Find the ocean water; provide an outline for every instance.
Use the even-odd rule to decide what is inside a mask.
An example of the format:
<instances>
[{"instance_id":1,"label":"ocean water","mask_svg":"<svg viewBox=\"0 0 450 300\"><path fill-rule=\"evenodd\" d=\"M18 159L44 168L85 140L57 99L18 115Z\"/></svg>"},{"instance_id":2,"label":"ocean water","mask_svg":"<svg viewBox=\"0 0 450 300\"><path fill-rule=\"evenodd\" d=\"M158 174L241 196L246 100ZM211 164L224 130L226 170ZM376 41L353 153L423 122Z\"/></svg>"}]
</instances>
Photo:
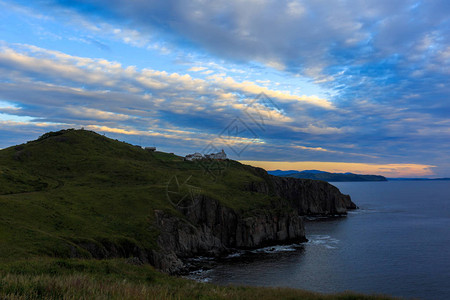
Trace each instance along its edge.
<instances>
[{"instance_id":1,"label":"ocean water","mask_svg":"<svg viewBox=\"0 0 450 300\"><path fill-rule=\"evenodd\" d=\"M333 219L318 220L306 223L306 234L309 242L297 245L271 247L245 252L239 252L219 261L210 269L192 274L193 278L218 284L236 284L260 286L278 286L297 288L326 293L348 291L383 294L408 298L431 299L450 299L450 181L393 181L391 182L358 182L332 183L344 193L349 194L360 209L349 213L348 217Z\"/></svg>"}]
</instances>

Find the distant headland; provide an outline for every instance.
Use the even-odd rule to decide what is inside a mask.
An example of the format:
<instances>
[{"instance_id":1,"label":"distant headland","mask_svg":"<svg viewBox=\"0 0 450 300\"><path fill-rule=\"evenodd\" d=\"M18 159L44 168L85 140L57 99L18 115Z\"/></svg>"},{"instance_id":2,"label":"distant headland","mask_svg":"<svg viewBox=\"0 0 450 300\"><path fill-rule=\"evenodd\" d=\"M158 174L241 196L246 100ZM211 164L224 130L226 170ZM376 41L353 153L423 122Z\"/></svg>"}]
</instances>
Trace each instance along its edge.
<instances>
[{"instance_id":1,"label":"distant headland","mask_svg":"<svg viewBox=\"0 0 450 300\"><path fill-rule=\"evenodd\" d=\"M280 170L275 170L273 171L268 171L269 174L282 177L289 177L305 179L309 179L320 180L330 182L336 182L369 181L387 181L386 177L379 175L363 175L351 173L333 173L317 170L306 170L302 171L290 170L286 171Z\"/></svg>"}]
</instances>

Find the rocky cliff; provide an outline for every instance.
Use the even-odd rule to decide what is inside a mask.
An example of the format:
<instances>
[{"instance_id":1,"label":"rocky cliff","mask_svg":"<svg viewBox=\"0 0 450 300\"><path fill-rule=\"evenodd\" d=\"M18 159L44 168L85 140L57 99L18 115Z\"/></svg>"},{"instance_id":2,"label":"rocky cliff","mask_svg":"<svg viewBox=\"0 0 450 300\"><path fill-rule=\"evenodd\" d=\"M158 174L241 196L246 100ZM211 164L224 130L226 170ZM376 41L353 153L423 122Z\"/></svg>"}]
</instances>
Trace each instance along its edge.
<instances>
[{"instance_id":1,"label":"rocky cliff","mask_svg":"<svg viewBox=\"0 0 450 300\"><path fill-rule=\"evenodd\" d=\"M254 212L249 216L245 216L229 208L225 207L213 199L202 197L196 205L191 207L179 210L185 218L178 217L159 211L155 211L157 224L161 231L157 241L161 250L153 252L153 262L156 267L170 273L175 273L183 269L183 259L198 255L209 256L216 256L227 253L236 248L243 249L260 247L280 243L296 243L306 241L303 220L294 210L267 210Z\"/></svg>"},{"instance_id":2,"label":"rocky cliff","mask_svg":"<svg viewBox=\"0 0 450 300\"><path fill-rule=\"evenodd\" d=\"M289 201L298 211L299 215L319 215L323 216L342 215L347 214L347 209L356 209L357 207L351 200L349 195L344 195L334 186L324 181L313 180L282 177L271 176L276 195Z\"/></svg>"},{"instance_id":3,"label":"rocky cliff","mask_svg":"<svg viewBox=\"0 0 450 300\"><path fill-rule=\"evenodd\" d=\"M306 179L302 179L286 177L281 177L270 175L264 170L259 168L255 168L255 172L265 180L256 182L250 182L246 188L251 191L268 194L273 194L287 200L293 207L297 209L299 215L306 216L316 215L325 216L346 215L348 209L356 209L357 207L351 200L350 196L342 194L336 187L324 181Z\"/></svg>"},{"instance_id":4,"label":"rocky cliff","mask_svg":"<svg viewBox=\"0 0 450 300\"><path fill-rule=\"evenodd\" d=\"M160 211L155 211L157 224L161 231L157 242L161 250L153 252L153 263L162 270L171 273L180 271L183 267L183 259L198 255L215 256L226 253L232 249L255 248L275 244L301 242L306 241L303 220L302 216L317 215L328 216L345 215L348 209L357 208L348 195L344 195L335 187L326 182L320 181L278 177L267 174L264 170L255 168L254 170L263 181L252 181L245 185L244 189L253 192L262 193L283 199L288 205L283 208L277 208L248 212L244 215L220 204L218 201L205 197L201 198L196 205L179 210L183 217L174 216Z\"/></svg>"}]
</instances>

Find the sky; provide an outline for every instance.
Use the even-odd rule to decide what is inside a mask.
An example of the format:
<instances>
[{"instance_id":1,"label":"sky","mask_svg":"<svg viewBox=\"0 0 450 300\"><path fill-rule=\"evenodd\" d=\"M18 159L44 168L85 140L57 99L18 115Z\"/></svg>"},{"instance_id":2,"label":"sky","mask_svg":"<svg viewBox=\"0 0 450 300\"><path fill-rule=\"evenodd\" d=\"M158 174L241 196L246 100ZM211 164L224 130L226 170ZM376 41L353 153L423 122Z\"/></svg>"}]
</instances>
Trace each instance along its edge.
<instances>
[{"instance_id":1,"label":"sky","mask_svg":"<svg viewBox=\"0 0 450 300\"><path fill-rule=\"evenodd\" d=\"M159 150L184 155L195 152L208 153L224 149L230 158L268 169L298 170L311 169L384 175L390 177L450 177L450 0L411 1L407 0L355 0L351 1L305 0L188 0L107 0L52 0L18 1L0 0L0 149L35 139L46 132L69 128L85 128L135 145L154 146Z\"/></svg>"}]
</instances>

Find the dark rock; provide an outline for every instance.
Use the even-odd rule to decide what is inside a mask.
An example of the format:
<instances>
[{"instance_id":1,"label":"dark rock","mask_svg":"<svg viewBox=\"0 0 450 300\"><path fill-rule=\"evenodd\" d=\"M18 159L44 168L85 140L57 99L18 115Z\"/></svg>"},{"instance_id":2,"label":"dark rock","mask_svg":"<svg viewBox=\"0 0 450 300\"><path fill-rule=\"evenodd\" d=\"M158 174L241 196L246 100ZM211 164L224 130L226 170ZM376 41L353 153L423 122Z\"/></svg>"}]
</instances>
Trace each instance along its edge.
<instances>
[{"instance_id":1,"label":"dark rock","mask_svg":"<svg viewBox=\"0 0 450 300\"><path fill-rule=\"evenodd\" d=\"M356 209L357 207L351 200L350 196L342 194L336 187L324 181L286 177L281 177L270 175L264 170L260 168L255 168L255 173L265 181L253 182L248 183L245 188L250 191L267 194L272 194L280 197L286 200L294 207L298 210L299 215L305 216L316 215L328 216L341 215L345 215L348 209Z\"/></svg>"},{"instance_id":2,"label":"dark rock","mask_svg":"<svg viewBox=\"0 0 450 300\"><path fill-rule=\"evenodd\" d=\"M346 215L348 209L353 209L358 208L351 200L349 195L344 195L334 186L324 181L283 177L270 176L274 186L275 194L291 202L293 206L297 208L300 215Z\"/></svg>"},{"instance_id":3,"label":"dark rock","mask_svg":"<svg viewBox=\"0 0 450 300\"><path fill-rule=\"evenodd\" d=\"M137 257L131 257L127 259L127 263L133 265L143 265L143 264L142 260Z\"/></svg>"},{"instance_id":4,"label":"dark rock","mask_svg":"<svg viewBox=\"0 0 450 300\"><path fill-rule=\"evenodd\" d=\"M180 210L186 218L175 217L162 211L155 211L157 225L161 232L157 240L160 250L153 253L156 266L164 271L171 273L182 271L183 259L195 256L216 256L227 253L236 248L248 249L283 243L296 243L306 241L303 221L295 210L281 211L276 210L272 211L255 212L252 216L244 217L235 211L222 205L218 201L204 197L199 200L197 205Z\"/></svg>"}]
</instances>

